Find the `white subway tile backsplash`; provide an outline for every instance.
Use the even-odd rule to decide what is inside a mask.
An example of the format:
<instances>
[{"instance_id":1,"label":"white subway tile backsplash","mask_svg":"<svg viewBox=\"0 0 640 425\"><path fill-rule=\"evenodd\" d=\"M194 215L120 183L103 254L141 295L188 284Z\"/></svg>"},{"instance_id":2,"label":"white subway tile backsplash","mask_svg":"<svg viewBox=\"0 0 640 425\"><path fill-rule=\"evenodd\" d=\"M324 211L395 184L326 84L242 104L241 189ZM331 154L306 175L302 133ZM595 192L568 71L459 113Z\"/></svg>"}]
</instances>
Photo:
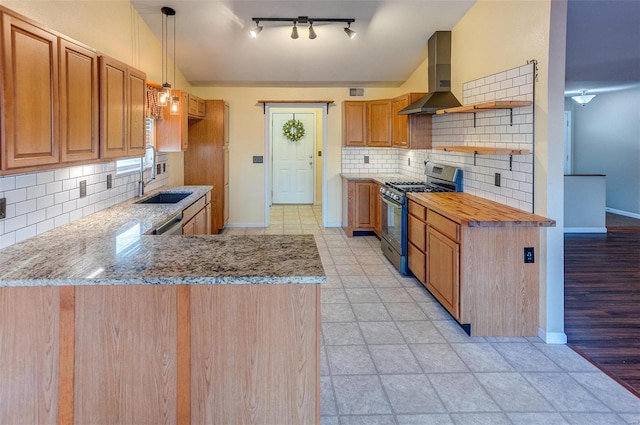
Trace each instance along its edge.
<instances>
[{"instance_id":1,"label":"white subway tile backsplash","mask_svg":"<svg viewBox=\"0 0 640 425\"><path fill-rule=\"evenodd\" d=\"M34 173L0 177L0 197L7 197L7 218L0 221L0 249L81 218L94 212L135 197L137 193L139 174L136 173L115 177L115 161L110 163L85 165ZM169 173L161 173L148 187L149 191L166 185L169 177ZM80 180L87 180L87 196L79 199L79 184ZM113 189L106 190L106 174L113 174ZM168 154L158 153L157 163L166 163Z\"/></svg>"},{"instance_id":2,"label":"white subway tile backsplash","mask_svg":"<svg viewBox=\"0 0 640 425\"><path fill-rule=\"evenodd\" d=\"M37 184L40 185L46 184L51 182L54 181L55 173L54 171L47 171L45 172L40 172L36 174L37 178Z\"/></svg>"}]
</instances>

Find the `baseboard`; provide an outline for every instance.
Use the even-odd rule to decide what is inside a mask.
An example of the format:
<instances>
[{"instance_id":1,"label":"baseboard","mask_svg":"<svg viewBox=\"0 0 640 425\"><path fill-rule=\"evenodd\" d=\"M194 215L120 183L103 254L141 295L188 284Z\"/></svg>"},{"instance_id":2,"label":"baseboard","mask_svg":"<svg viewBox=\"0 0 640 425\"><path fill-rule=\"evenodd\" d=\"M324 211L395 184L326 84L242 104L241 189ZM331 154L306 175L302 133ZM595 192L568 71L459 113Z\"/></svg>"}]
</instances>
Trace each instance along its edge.
<instances>
[{"instance_id":1,"label":"baseboard","mask_svg":"<svg viewBox=\"0 0 640 425\"><path fill-rule=\"evenodd\" d=\"M604 211L609 212L615 214L633 218L638 219L640 219L640 214L636 213L629 212L621 210L610 208L606 207Z\"/></svg>"},{"instance_id":2,"label":"baseboard","mask_svg":"<svg viewBox=\"0 0 640 425\"><path fill-rule=\"evenodd\" d=\"M564 233L607 233L607 228L605 227L565 227L564 229Z\"/></svg>"},{"instance_id":3,"label":"baseboard","mask_svg":"<svg viewBox=\"0 0 640 425\"><path fill-rule=\"evenodd\" d=\"M550 344L567 344L567 337L566 333L562 332L546 332L544 329L540 328L538 330L538 335L545 343Z\"/></svg>"},{"instance_id":4,"label":"baseboard","mask_svg":"<svg viewBox=\"0 0 640 425\"><path fill-rule=\"evenodd\" d=\"M263 228L268 227L263 223L227 223L226 227L232 228L235 227L248 227L246 228L252 227L250 228L261 227Z\"/></svg>"}]
</instances>

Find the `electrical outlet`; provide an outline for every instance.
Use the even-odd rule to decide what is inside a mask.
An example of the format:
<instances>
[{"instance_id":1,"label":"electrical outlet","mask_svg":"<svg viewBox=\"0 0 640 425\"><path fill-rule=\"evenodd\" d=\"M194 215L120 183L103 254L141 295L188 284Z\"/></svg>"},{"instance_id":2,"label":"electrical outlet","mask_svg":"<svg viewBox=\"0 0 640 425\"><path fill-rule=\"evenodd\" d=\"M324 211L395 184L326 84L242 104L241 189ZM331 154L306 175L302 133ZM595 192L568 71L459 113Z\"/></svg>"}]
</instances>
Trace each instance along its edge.
<instances>
[{"instance_id":1,"label":"electrical outlet","mask_svg":"<svg viewBox=\"0 0 640 425\"><path fill-rule=\"evenodd\" d=\"M535 263L534 252L534 247L525 247L524 250L524 263L526 264L531 263Z\"/></svg>"},{"instance_id":2,"label":"electrical outlet","mask_svg":"<svg viewBox=\"0 0 640 425\"><path fill-rule=\"evenodd\" d=\"M162 163L162 172L165 173L166 171L166 163Z\"/></svg>"},{"instance_id":3,"label":"electrical outlet","mask_svg":"<svg viewBox=\"0 0 640 425\"><path fill-rule=\"evenodd\" d=\"M369 163L369 157L370 156L366 155L364 157L364 163L367 164Z\"/></svg>"},{"instance_id":4,"label":"electrical outlet","mask_svg":"<svg viewBox=\"0 0 640 425\"><path fill-rule=\"evenodd\" d=\"M495 173L495 175L494 182L495 186L500 187L501 185L501 174L499 173Z\"/></svg>"},{"instance_id":5,"label":"electrical outlet","mask_svg":"<svg viewBox=\"0 0 640 425\"><path fill-rule=\"evenodd\" d=\"M253 156L253 163L263 163L263 156Z\"/></svg>"},{"instance_id":6,"label":"electrical outlet","mask_svg":"<svg viewBox=\"0 0 640 425\"><path fill-rule=\"evenodd\" d=\"M156 175L158 175L162 173L162 168L161 164L157 164L156 167Z\"/></svg>"},{"instance_id":7,"label":"electrical outlet","mask_svg":"<svg viewBox=\"0 0 640 425\"><path fill-rule=\"evenodd\" d=\"M82 197L86 197L87 193L87 181L85 180L83 180L79 182L79 187L80 195L79 195L82 199Z\"/></svg>"},{"instance_id":8,"label":"electrical outlet","mask_svg":"<svg viewBox=\"0 0 640 425\"><path fill-rule=\"evenodd\" d=\"M0 198L0 219L2 219L6 218L6 198Z\"/></svg>"},{"instance_id":9,"label":"electrical outlet","mask_svg":"<svg viewBox=\"0 0 640 425\"><path fill-rule=\"evenodd\" d=\"M107 185L107 189L111 189L113 186L112 179L112 175L108 173L106 181Z\"/></svg>"},{"instance_id":10,"label":"electrical outlet","mask_svg":"<svg viewBox=\"0 0 640 425\"><path fill-rule=\"evenodd\" d=\"M408 166L411 166L411 158L407 158L408 162Z\"/></svg>"}]
</instances>

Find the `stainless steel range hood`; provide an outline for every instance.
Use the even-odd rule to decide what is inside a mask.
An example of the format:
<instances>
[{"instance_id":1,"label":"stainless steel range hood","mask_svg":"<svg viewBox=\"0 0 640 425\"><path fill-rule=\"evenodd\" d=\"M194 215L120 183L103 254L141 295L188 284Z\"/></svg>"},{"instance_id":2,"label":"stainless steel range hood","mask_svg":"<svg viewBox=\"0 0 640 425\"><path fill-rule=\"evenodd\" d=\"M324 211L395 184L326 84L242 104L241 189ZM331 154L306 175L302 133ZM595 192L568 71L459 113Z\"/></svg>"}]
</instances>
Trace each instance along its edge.
<instances>
[{"instance_id":1,"label":"stainless steel range hood","mask_svg":"<svg viewBox=\"0 0 640 425\"><path fill-rule=\"evenodd\" d=\"M451 31L437 31L428 39L428 88L429 92L423 97L398 112L399 115L422 114L435 114L436 110L459 106L461 105L451 91Z\"/></svg>"}]
</instances>

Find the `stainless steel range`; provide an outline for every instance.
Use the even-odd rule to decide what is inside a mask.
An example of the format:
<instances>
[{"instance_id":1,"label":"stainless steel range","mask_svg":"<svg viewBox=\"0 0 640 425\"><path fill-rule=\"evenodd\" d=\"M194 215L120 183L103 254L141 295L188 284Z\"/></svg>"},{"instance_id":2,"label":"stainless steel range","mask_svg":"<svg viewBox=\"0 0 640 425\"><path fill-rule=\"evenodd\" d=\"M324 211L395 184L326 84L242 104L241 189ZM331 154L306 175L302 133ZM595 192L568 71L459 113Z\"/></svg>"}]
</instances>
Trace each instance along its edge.
<instances>
[{"instance_id":1,"label":"stainless steel range","mask_svg":"<svg viewBox=\"0 0 640 425\"><path fill-rule=\"evenodd\" d=\"M385 255L403 275L411 275L407 262L408 240L408 204L406 193L411 192L462 192L462 170L456 167L428 162L425 166L426 181L393 181L385 183L380 190L380 195L383 203L381 216L382 230L381 247Z\"/></svg>"}]
</instances>

